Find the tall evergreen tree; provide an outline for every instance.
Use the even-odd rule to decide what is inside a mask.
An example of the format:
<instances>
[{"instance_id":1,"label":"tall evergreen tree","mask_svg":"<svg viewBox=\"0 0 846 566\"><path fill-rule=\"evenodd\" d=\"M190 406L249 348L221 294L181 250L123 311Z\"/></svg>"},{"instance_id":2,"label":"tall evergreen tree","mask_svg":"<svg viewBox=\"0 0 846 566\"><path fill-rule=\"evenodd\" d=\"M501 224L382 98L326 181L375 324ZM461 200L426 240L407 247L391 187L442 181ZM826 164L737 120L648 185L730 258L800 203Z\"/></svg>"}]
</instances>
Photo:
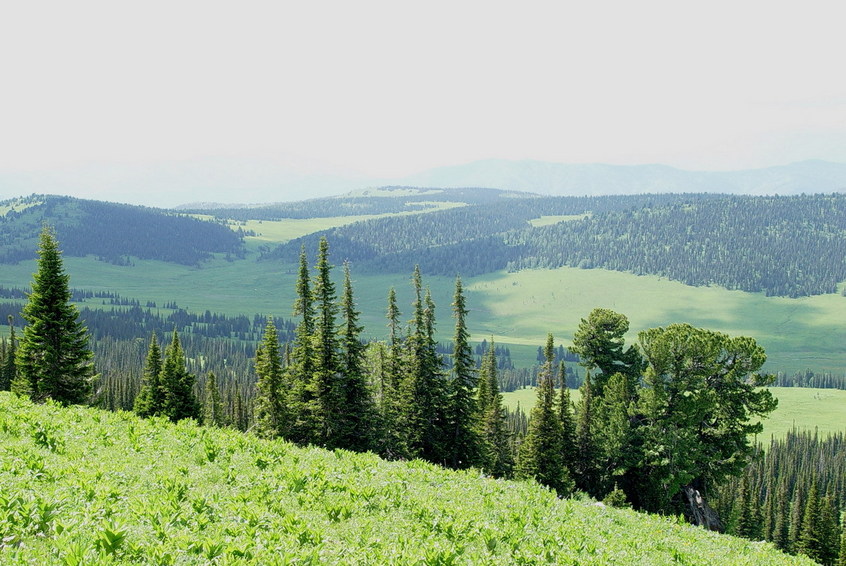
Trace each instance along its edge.
<instances>
[{"instance_id":1,"label":"tall evergreen tree","mask_svg":"<svg viewBox=\"0 0 846 566\"><path fill-rule=\"evenodd\" d=\"M16 352L16 374L11 390L30 397L37 402L52 399L63 404L78 404L89 400L95 373L92 361L93 355L89 347L87 329L79 320L77 308L70 301L69 277L64 270L61 255L54 232L45 225L40 236L38 269L34 276L29 300L23 309L22 316L27 323Z\"/></svg>"},{"instance_id":2,"label":"tall evergreen tree","mask_svg":"<svg viewBox=\"0 0 846 566\"><path fill-rule=\"evenodd\" d=\"M0 357L0 391L6 391L10 390L12 382L15 380L16 370L15 360L17 347L17 341L15 333L14 320L13 316L9 314L8 321L10 332L10 337L4 355Z\"/></svg>"},{"instance_id":3,"label":"tall evergreen tree","mask_svg":"<svg viewBox=\"0 0 846 566\"><path fill-rule=\"evenodd\" d=\"M226 426L227 420L224 411L220 393L214 373L210 372L206 377L205 400L203 407L203 425L210 427L221 427Z\"/></svg>"},{"instance_id":4,"label":"tall evergreen tree","mask_svg":"<svg viewBox=\"0 0 846 566\"><path fill-rule=\"evenodd\" d=\"M590 313L587 319L582 319L574 336L571 351L579 356L585 368L594 372L598 369L600 373L594 373L593 394L597 399L603 396L605 383L616 373L621 373L626 376L629 389L634 390L644 366L640 354L635 346L625 348L624 335L629 331L629 322L626 316L608 309L597 308Z\"/></svg>"},{"instance_id":5,"label":"tall evergreen tree","mask_svg":"<svg viewBox=\"0 0 846 566\"><path fill-rule=\"evenodd\" d=\"M254 401L254 431L260 436L267 438L275 438L285 435L287 421L285 393L283 382L283 371L277 330L272 317L268 317L261 346L256 351L255 370L257 375L256 394Z\"/></svg>"},{"instance_id":6,"label":"tall evergreen tree","mask_svg":"<svg viewBox=\"0 0 846 566\"><path fill-rule=\"evenodd\" d=\"M359 323L360 314L356 309L350 273L349 264L344 263L344 280L341 304L342 325L340 329L340 369L341 379L340 386L341 404L339 414L339 427L337 437L337 445L351 450L362 451L371 450L375 446L376 426L376 413L371 394L368 387L364 369L364 358L365 346L360 338L363 328Z\"/></svg>"},{"instance_id":7,"label":"tall evergreen tree","mask_svg":"<svg viewBox=\"0 0 846 566\"><path fill-rule=\"evenodd\" d=\"M511 434L508 429L506 412L502 404L502 396L499 391L495 347L492 338L490 346L484 355L479 376L479 411L481 415L481 434L482 468L495 477L510 477L514 466Z\"/></svg>"},{"instance_id":8,"label":"tall evergreen tree","mask_svg":"<svg viewBox=\"0 0 846 566\"><path fill-rule=\"evenodd\" d=\"M184 353L177 332L174 328L171 341L165 350L165 356L161 374L161 385L164 390L164 404L162 414L174 422L187 418L200 419L200 408L193 391L194 384L196 379L194 375L188 372Z\"/></svg>"},{"instance_id":9,"label":"tall evergreen tree","mask_svg":"<svg viewBox=\"0 0 846 566\"><path fill-rule=\"evenodd\" d=\"M559 366L559 381L560 389L558 405L558 413L562 428L562 453L563 463L570 472L571 476L575 476L575 464L577 457L576 425L573 413L573 409L569 389L566 382L566 375L564 362L562 359Z\"/></svg>"},{"instance_id":10,"label":"tall evergreen tree","mask_svg":"<svg viewBox=\"0 0 846 566\"><path fill-rule=\"evenodd\" d=\"M311 417L310 408L314 403L314 394L310 383L315 369L315 359L313 341L315 326L315 317L309 270L306 253L303 247L300 253L298 278L296 288L297 296L292 313L300 318L295 331L294 344L290 354L290 359L287 369L287 379L290 384L289 410L291 415L290 432L290 440L302 444L315 442L317 428Z\"/></svg>"},{"instance_id":11,"label":"tall evergreen tree","mask_svg":"<svg viewBox=\"0 0 846 566\"><path fill-rule=\"evenodd\" d=\"M531 412L528 431L520 449L519 458L516 472L518 477L535 479L539 482L552 488L562 495L568 495L574 487L569 472L563 462L562 432L561 423L555 408L555 394L553 372L554 351L553 338L550 333L544 350L545 360L543 371L539 377L537 401Z\"/></svg>"},{"instance_id":12,"label":"tall evergreen tree","mask_svg":"<svg viewBox=\"0 0 846 566\"><path fill-rule=\"evenodd\" d=\"M403 344L400 332L400 318L401 314L398 308L395 289L392 287L389 291L386 317L388 321L389 336L387 361L385 371L385 378L383 383L381 405L382 427L380 452L388 458L398 458L410 454L410 449L404 427L404 417L408 411L404 410L404 394L407 389L403 364L404 357Z\"/></svg>"},{"instance_id":13,"label":"tall evergreen tree","mask_svg":"<svg viewBox=\"0 0 846 566\"><path fill-rule=\"evenodd\" d=\"M805 505L799 536L796 545L796 551L809 557L817 562L821 562L823 554L823 542L822 537L823 533L821 515L821 503L816 481L814 481L807 495Z\"/></svg>"},{"instance_id":14,"label":"tall evergreen tree","mask_svg":"<svg viewBox=\"0 0 846 566\"><path fill-rule=\"evenodd\" d=\"M593 378L588 371L581 387L581 394L576 411L576 443L578 456L574 465L576 488L597 497L604 495L599 490L599 473L597 468L598 454L595 436L595 402L593 394Z\"/></svg>"},{"instance_id":15,"label":"tall evergreen tree","mask_svg":"<svg viewBox=\"0 0 846 566\"><path fill-rule=\"evenodd\" d=\"M161 352L155 332L152 332L144 367L141 388L134 402L134 411L141 417L157 416L163 414L165 396L161 381L162 361Z\"/></svg>"},{"instance_id":16,"label":"tall evergreen tree","mask_svg":"<svg viewBox=\"0 0 846 566\"><path fill-rule=\"evenodd\" d=\"M838 566L846 566L846 519L843 522L843 527L840 539L840 546L839 555Z\"/></svg>"},{"instance_id":17,"label":"tall evergreen tree","mask_svg":"<svg viewBox=\"0 0 846 566\"><path fill-rule=\"evenodd\" d=\"M339 446L341 404L338 369L338 349L336 329L336 317L338 309L335 286L331 279L331 266L328 259L328 242L324 236L320 238L312 296L316 313L313 338L314 358L314 368L310 383L312 399L308 407L310 419L315 427L314 443L327 447Z\"/></svg>"},{"instance_id":18,"label":"tall evergreen tree","mask_svg":"<svg viewBox=\"0 0 846 566\"><path fill-rule=\"evenodd\" d=\"M479 465L481 463L480 458L479 438L477 433L479 418L475 396L477 381L475 373L475 363L469 341L469 333L466 326L467 309L461 279L457 278L455 284L455 291L453 303L453 313L456 321L453 345L453 373L449 391L447 424L449 436L447 442L447 461L450 467L456 469Z\"/></svg>"}]
</instances>

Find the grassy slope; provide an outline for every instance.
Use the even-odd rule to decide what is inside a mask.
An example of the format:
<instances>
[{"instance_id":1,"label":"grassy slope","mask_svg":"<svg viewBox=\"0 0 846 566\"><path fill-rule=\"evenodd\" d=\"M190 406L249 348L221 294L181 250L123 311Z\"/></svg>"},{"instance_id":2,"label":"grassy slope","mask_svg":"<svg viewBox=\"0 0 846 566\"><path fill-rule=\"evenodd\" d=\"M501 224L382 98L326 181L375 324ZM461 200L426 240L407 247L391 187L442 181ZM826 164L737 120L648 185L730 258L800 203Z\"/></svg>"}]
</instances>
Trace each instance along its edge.
<instances>
[{"instance_id":1,"label":"grassy slope","mask_svg":"<svg viewBox=\"0 0 846 566\"><path fill-rule=\"evenodd\" d=\"M779 406L768 419L764 420L764 430L759 439L767 444L771 436L783 437L793 428L813 431L817 430L821 435L846 431L846 391L826 389L798 388L772 388L772 392L779 400ZM504 404L513 409L519 404L522 409L527 412L535 405L537 391L533 388L525 388L503 394ZM579 399L579 392L574 389L570 395L574 403Z\"/></svg>"},{"instance_id":2,"label":"grassy slope","mask_svg":"<svg viewBox=\"0 0 846 566\"><path fill-rule=\"evenodd\" d=\"M79 564L122 563L177 564L241 563L264 564L532 564L545 562L591 564L812 564L806 560L780 554L769 545L714 534L664 519L557 498L535 484L489 480L472 473L448 472L420 462L384 462L371 455L297 448L283 442L265 442L230 430L207 430L185 423L175 426L159 420L142 421L131 415L78 408L39 407L0 392L0 560L4 564Z\"/></svg>"}]
</instances>

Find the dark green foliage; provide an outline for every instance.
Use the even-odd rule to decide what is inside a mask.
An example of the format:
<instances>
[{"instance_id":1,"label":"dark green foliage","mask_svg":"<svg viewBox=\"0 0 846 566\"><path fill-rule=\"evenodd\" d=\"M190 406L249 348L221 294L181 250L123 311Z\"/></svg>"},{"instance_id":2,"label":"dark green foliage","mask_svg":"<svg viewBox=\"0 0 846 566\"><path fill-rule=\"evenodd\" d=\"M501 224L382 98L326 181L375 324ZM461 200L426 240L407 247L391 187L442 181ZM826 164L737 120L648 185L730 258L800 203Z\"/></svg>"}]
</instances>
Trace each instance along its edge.
<instances>
[{"instance_id":1,"label":"dark green foliage","mask_svg":"<svg viewBox=\"0 0 846 566\"><path fill-rule=\"evenodd\" d=\"M154 332L150 340L140 391L134 402L134 410L139 416L146 417L162 415L165 401L165 391L161 382L162 360L161 352L156 335Z\"/></svg>"},{"instance_id":2,"label":"dark green foliage","mask_svg":"<svg viewBox=\"0 0 846 566\"><path fill-rule=\"evenodd\" d=\"M295 336L287 367L287 380L290 384L289 405L292 417L289 440L305 444L312 441L316 433L316 426L311 417L310 408L315 399L311 384L315 368L315 360L313 340L315 325L315 315L311 290L309 270L305 250L300 251L298 278L296 286L297 298L294 305L293 314L300 317L295 332Z\"/></svg>"},{"instance_id":3,"label":"dark green foliage","mask_svg":"<svg viewBox=\"0 0 846 566\"><path fill-rule=\"evenodd\" d=\"M15 337L14 319L12 315L8 315L8 320L10 331L10 336L8 342L4 338L2 342L2 348L0 348L0 391L9 391L12 383L15 379L16 373L16 366L15 361L17 345L16 335Z\"/></svg>"},{"instance_id":4,"label":"dark green foliage","mask_svg":"<svg viewBox=\"0 0 846 566\"><path fill-rule=\"evenodd\" d=\"M593 392L593 376L588 372L580 389L581 395L576 410L576 449L577 454L573 469L575 482L577 488L595 497L602 497L599 481L598 453L596 434L595 398Z\"/></svg>"},{"instance_id":5,"label":"dark green foliage","mask_svg":"<svg viewBox=\"0 0 846 566\"><path fill-rule=\"evenodd\" d=\"M144 207L79 199L63 196L33 195L24 200L34 204L11 217L0 217L0 263L13 263L32 258L32 244L37 237L39 226L45 221L51 222L62 236L64 251L69 256L93 255L104 261L120 265L131 264L131 257L159 260L188 265L193 265L211 257L212 253L242 254L241 237L224 223L203 221L196 218Z\"/></svg>"},{"instance_id":6,"label":"dark green foliage","mask_svg":"<svg viewBox=\"0 0 846 566\"><path fill-rule=\"evenodd\" d=\"M339 331L339 356L340 374L338 383L340 400L338 419L337 445L346 449L358 451L368 451L376 446L377 415L371 392L368 388L364 367L364 355L365 347L361 337L363 328L359 323L360 314L356 309L350 273L349 264L345 264L343 291L341 302L341 327Z\"/></svg>"},{"instance_id":7,"label":"dark green foliage","mask_svg":"<svg viewBox=\"0 0 846 566\"><path fill-rule=\"evenodd\" d=\"M256 351L255 370L257 378L256 387L256 395L254 399L254 430L257 435L267 438L274 438L282 436L287 433L287 411L283 378L283 369L279 343L275 325L272 318L268 318L264 339L261 345Z\"/></svg>"},{"instance_id":8,"label":"dark green foliage","mask_svg":"<svg viewBox=\"0 0 846 566\"><path fill-rule=\"evenodd\" d=\"M228 425L228 420L225 413L216 376L210 372L206 377L205 399L203 405L203 425L211 427L222 427Z\"/></svg>"},{"instance_id":9,"label":"dark green foliage","mask_svg":"<svg viewBox=\"0 0 846 566\"><path fill-rule=\"evenodd\" d=\"M576 424L573 412L573 406L570 397L570 391L566 383L566 377L565 364L561 360L559 368L559 387L558 414L562 429L562 452L563 464L573 474L578 456L577 447Z\"/></svg>"},{"instance_id":10,"label":"dark green foliage","mask_svg":"<svg viewBox=\"0 0 846 566\"><path fill-rule=\"evenodd\" d=\"M496 477L510 477L513 471L514 461L511 435L509 431L506 412L502 404L502 398L498 386L495 346L492 339L490 345L484 355L479 375L478 402L480 418L481 466L485 471Z\"/></svg>"},{"instance_id":11,"label":"dark green foliage","mask_svg":"<svg viewBox=\"0 0 846 566\"><path fill-rule=\"evenodd\" d=\"M162 415L174 422L187 418L200 419L200 407L193 390L196 378L187 370L184 352L181 346L178 333L174 331L170 342L166 348L160 378L160 382L164 392Z\"/></svg>"},{"instance_id":12,"label":"dark green foliage","mask_svg":"<svg viewBox=\"0 0 846 566\"><path fill-rule=\"evenodd\" d=\"M538 387L538 400L532 410L527 433L520 448L516 473L518 477L533 478L539 482L552 488L561 495L568 495L573 489L574 485L568 469L564 466L562 439L563 433L558 414L555 409L555 393L553 375L554 348L552 335L549 334L545 351L546 361L544 367L544 372Z\"/></svg>"},{"instance_id":13,"label":"dark green foliage","mask_svg":"<svg viewBox=\"0 0 846 566\"><path fill-rule=\"evenodd\" d=\"M77 308L70 302L69 276L64 272L63 263L54 232L45 226L40 235L38 270L34 275L31 295L21 314L27 323L16 352L16 375L11 385L12 390L38 401L49 399L65 404L76 404L88 401L95 372L89 347L87 329L79 320Z\"/></svg>"},{"instance_id":14,"label":"dark green foliage","mask_svg":"<svg viewBox=\"0 0 846 566\"><path fill-rule=\"evenodd\" d=\"M454 469L478 466L481 462L480 440L477 433L479 418L477 401L475 397L477 385L475 363L469 341L466 319L468 312L462 286L461 278L456 278L453 305L453 314L456 321L454 337L452 379L449 384L446 425L448 437L447 442L447 464Z\"/></svg>"},{"instance_id":15,"label":"dark green foliage","mask_svg":"<svg viewBox=\"0 0 846 566\"><path fill-rule=\"evenodd\" d=\"M643 368L643 361L635 347L624 348L624 336L629 330L629 320L623 315L607 309L597 308L592 311L587 319L582 319L574 336L571 351L580 357L582 366L591 371L598 369L600 373L594 373L593 392L596 397L602 397L605 384L612 375L621 372L627 379L627 385L632 395Z\"/></svg>"}]
</instances>

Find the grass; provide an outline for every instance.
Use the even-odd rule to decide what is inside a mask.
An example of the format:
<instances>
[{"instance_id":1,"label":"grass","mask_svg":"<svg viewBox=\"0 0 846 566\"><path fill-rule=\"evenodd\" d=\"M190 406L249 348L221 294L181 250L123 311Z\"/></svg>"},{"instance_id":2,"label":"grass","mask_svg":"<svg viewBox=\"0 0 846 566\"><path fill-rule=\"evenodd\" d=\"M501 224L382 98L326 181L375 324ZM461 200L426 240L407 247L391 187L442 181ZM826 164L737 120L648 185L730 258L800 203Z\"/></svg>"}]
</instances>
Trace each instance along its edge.
<instances>
[{"instance_id":1,"label":"grass","mask_svg":"<svg viewBox=\"0 0 846 566\"><path fill-rule=\"evenodd\" d=\"M779 401L777 409L763 422L764 430L758 439L766 445L771 437L781 438L786 437L788 431L794 428L801 430L817 431L821 436L846 431L846 391L829 389L797 388L776 387L770 390ZM503 393L503 404L513 410L519 404L521 408L528 413L536 402L536 390L532 388L523 388L513 392ZM575 404L579 398L579 390L571 390L571 398Z\"/></svg>"},{"instance_id":2,"label":"grass","mask_svg":"<svg viewBox=\"0 0 846 566\"><path fill-rule=\"evenodd\" d=\"M576 215L568 215L546 216L542 216L538 218L530 220L529 223L534 227L542 227L557 224L563 222L582 219L588 216L588 214L580 214Z\"/></svg>"},{"instance_id":3,"label":"grass","mask_svg":"<svg viewBox=\"0 0 846 566\"><path fill-rule=\"evenodd\" d=\"M372 455L298 447L279 441L264 441L232 430L202 429L188 421L175 425L159 419L141 420L127 413L108 413L80 407L37 406L6 393L0 393L0 558L3 565L34 564L365 564L579 564L710 565L813 564L808 559L783 555L769 545L716 534L665 518L592 505L590 501L562 500L535 483L489 480L474 472L450 472L419 461L385 462Z\"/></svg>"}]
</instances>

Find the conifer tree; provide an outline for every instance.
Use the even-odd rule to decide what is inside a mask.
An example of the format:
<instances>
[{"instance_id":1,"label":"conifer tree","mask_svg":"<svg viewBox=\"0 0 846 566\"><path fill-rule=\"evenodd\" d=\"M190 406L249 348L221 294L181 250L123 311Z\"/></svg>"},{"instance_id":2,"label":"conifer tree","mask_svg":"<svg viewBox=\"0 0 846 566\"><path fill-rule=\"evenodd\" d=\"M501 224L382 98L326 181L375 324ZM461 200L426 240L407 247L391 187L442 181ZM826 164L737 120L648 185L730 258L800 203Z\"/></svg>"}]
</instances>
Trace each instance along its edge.
<instances>
[{"instance_id":1,"label":"conifer tree","mask_svg":"<svg viewBox=\"0 0 846 566\"><path fill-rule=\"evenodd\" d=\"M786 479L782 479L779 483L778 492L776 499L774 524L771 540L777 548L784 551L788 551L789 547L789 500Z\"/></svg>"},{"instance_id":2,"label":"conifer tree","mask_svg":"<svg viewBox=\"0 0 846 566\"><path fill-rule=\"evenodd\" d=\"M275 438L285 435L287 420L285 394L283 383L283 371L277 330L272 317L268 317L261 346L256 350L255 369L257 377L256 394L254 401L254 430L256 434L265 438Z\"/></svg>"},{"instance_id":3,"label":"conifer tree","mask_svg":"<svg viewBox=\"0 0 846 566\"><path fill-rule=\"evenodd\" d=\"M338 373L336 320L337 310L335 286L331 279L331 266L328 259L328 242L324 236L320 238L312 295L316 314L313 339L314 357L314 368L309 384L312 399L308 407L310 419L314 426L315 435L312 442L327 447L339 447L341 401L338 380Z\"/></svg>"},{"instance_id":4,"label":"conifer tree","mask_svg":"<svg viewBox=\"0 0 846 566\"><path fill-rule=\"evenodd\" d=\"M821 515L821 503L816 482L815 480L812 484L807 496L799 536L796 545L796 551L806 555L817 562L821 562L823 551L823 542L822 537L823 533Z\"/></svg>"},{"instance_id":5,"label":"conifer tree","mask_svg":"<svg viewBox=\"0 0 846 566\"><path fill-rule=\"evenodd\" d=\"M575 464L577 457L576 426L570 394L569 388L567 387L564 361L562 360L559 366L559 374L560 394L558 404L558 413L562 428L562 453L563 463L570 472L572 477L575 473Z\"/></svg>"},{"instance_id":6,"label":"conifer tree","mask_svg":"<svg viewBox=\"0 0 846 566\"><path fill-rule=\"evenodd\" d=\"M40 402L49 399L65 404L79 404L87 401L91 393L95 373L92 361L93 355L89 347L87 329L78 319L78 311L70 301L69 277L64 270L61 255L54 232L45 225L40 236L38 269L34 276L31 293L22 313L26 325L16 351L16 374L11 390Z\"/></svg>"},{"instance_id":7,"label":"conifer tree","mask_svg":"<svg viewBox=\"0 0 846 566\"><path fill-rule=\"evenodd\" d=\"M508 429L506 412L503 407L497 379L497 366L494 342L492 338L490 346L484 355L479 376L479 409L481 416L482 468L495 477L510 477L514 466L511 434Z\"/></svg>"},{"instance_id":8,"label":"conifer tree","mask_svg":"<svg viewBox=\"0 0 846 566\"><path fill-rule=\"evenodd\" d=\"M574 487L568 470L563 464L562 431L561 423L555 408L555 394L553 376L554 347L551 333L544 348L545 362L539 381L536 405L532 410L527 433L520 448L519 458L516 473L520 478L533 478L557 491L561 495L568 495Z\"/></svg>"},{"instance_id":9,"label":"conifer tree","mask_svg":"<svg viewBox=\"0 0 846 566\"><path fill-rule=\"evenodd\" d=\"M224 411L220 393L214 373L210 372L206 377L205 400L203 407L203 425L210 427L221 427L226 426L227 420Z\"/></svg>"},{"instance_id":10,"label":"conifer tree","mask_svg":"<svg viewBox=\"0 0 846 566\"><path fill-rule=\"evenodd\" d=\"M200 408L193 391L195 376L187 371L184 353L177 332L174 328L171 342L167 346L161 374L161 385L164 391L164 402L162 414L174 422L187 418L200 419Z\"/></svg>"},{"instance_id":11,"label":"conifer tree","mask_svg":"<svg viewBox=\"0 0 846 566\"><path fill-rule=\"evenodd\" d=\"M287 367L287 380L290 384L289 410L291 417L289 440L302 444L315 442L316 426L311 417L310 408L314 403L314 395L310 383L315 370L313 340L315 325L315 317L307 257L303 247L300 253L298 278L296 288L297 296L292 313L300 318L295 331L294 344L290 354L290 361Z\"/></svg>"},{"instance_id":12,"label":"conifer tree","mask_svg":"<svg viewBox=\"0 0 846 566\"><path fill-rule=\"evenodd\" d=\"M141 417L157 416L162 414L164 409L164 390L161 383L161 377L162 363L161 352L155 332L152 332L144 367L141 388L134 402L134 411Z\"/></svg>"},{"instance_id":13,"label":"conifer tree","mask_svg":"<svg viewBox=\"0 0 846 566\"><path fill-rule=\"evenodd\" d=\"M400 336L400 312L397 305L395 289L390 288L388 298L387 315L389 333L387 362L382 392L381 407L382 422L381 447L380 452L388 458L398 458L411 453L403 427L403 416L407 413L403 409L403 395L407 387L404 377L402 340Z\"/></svg>"},{"instance_id":14,"label":"conifer tree","mask_svg":"<svg viewBox=\"0 0 846 566\"><path fill-rule=\"evenodd\" d=\"M340 390L341 400L337 438L337 445L354 451L366 451L374 447L376 434L375 425L376 413L372 397L369 391L364 370L364 357L365 347L361 340L362 327L359 323L360 314L356 309L350 273L349 264L344 263L344 280L341 304L342 325L340 329Z\"/></svg>"},{"instance_id":15,"label":"conifer tree","mask_svg":"<svg viewBox=\"0 0 846 566\"><path fill-rule=\"evenodd\" d=\"M838 566L846 566L846 520L844 520L843 528L840 539L840 546L839 555Z\"/></svg>"},{"instance_id":16,"label":"conifer tree","mask_svg":"<svg viewBox=\"0 0 846 566\"><path fill-rule=\"evenodd\" d=\"M804 519L804 513L806 506L806 497L803 491L803 486L800 484L794 488L790 508L790 517L788 531L788 543L786 549L787 552L794 553L798 552Z\"/></svg>"},{"instance_id":17,"label":"conifer tree","mask_svg":"<svg viewBox=\"0 0 846 566\"><path fill-rule=\"evenodd\" d=\"M8 319L10 334L8 345L5 349L4 355L0 357L0 391L9 391L12 383L15 379L16 371L15 359L17 346L13 316L9 314Z\"/></svg>"},{"instance_id":18,"label":"conifer tree","mask_svg":"<svg viewBox=\"0 0 846 566\"><path fill-rule=\"evenodd\" d=\"M448 383L445 378L442 358L437 351L437 343L435 337L436 318L435 313L435 304L432 298L430 289L427 287L425 294L424 322L425 334L423 340L421 373L419 382L426 391L425 396L428 400L424 420L426 426L423 445L423 457L432 462L447 466L450 451L448 447L450 435Z\"/></svg>"},{"instance_id":19,"label":"conifer tree","mask_svg":"<svg viewBox=\"0 0 846 566\"><path fill-rule=\"evenodd\" d=\"M475 374L475 363L469 341L469 335L466 325L467 309L461 279L457 277L453 305L453 313L456 321L453 345L453 373L449 391L447 424L449 437L447 448L448 463L453 469L465 468L480 464L479 438L477 433L479 416L475 396L477 378Z\"/></svg>"},{"instance_id":20,"label":"conifer tree","mask_svg":"<svg viewBox=\"0 0 846 566\"><path fill-rule=\"evenodd\" d=\"M574 468L576 487L596 497L602 495L599 491L598 471L596 467L598 456L595 437L595 424L593 388L592 384L593 380L591 374L587 372L581 388L581 395L576 412L576 435L577 457Z\"/></svg>"}]
</instances>

